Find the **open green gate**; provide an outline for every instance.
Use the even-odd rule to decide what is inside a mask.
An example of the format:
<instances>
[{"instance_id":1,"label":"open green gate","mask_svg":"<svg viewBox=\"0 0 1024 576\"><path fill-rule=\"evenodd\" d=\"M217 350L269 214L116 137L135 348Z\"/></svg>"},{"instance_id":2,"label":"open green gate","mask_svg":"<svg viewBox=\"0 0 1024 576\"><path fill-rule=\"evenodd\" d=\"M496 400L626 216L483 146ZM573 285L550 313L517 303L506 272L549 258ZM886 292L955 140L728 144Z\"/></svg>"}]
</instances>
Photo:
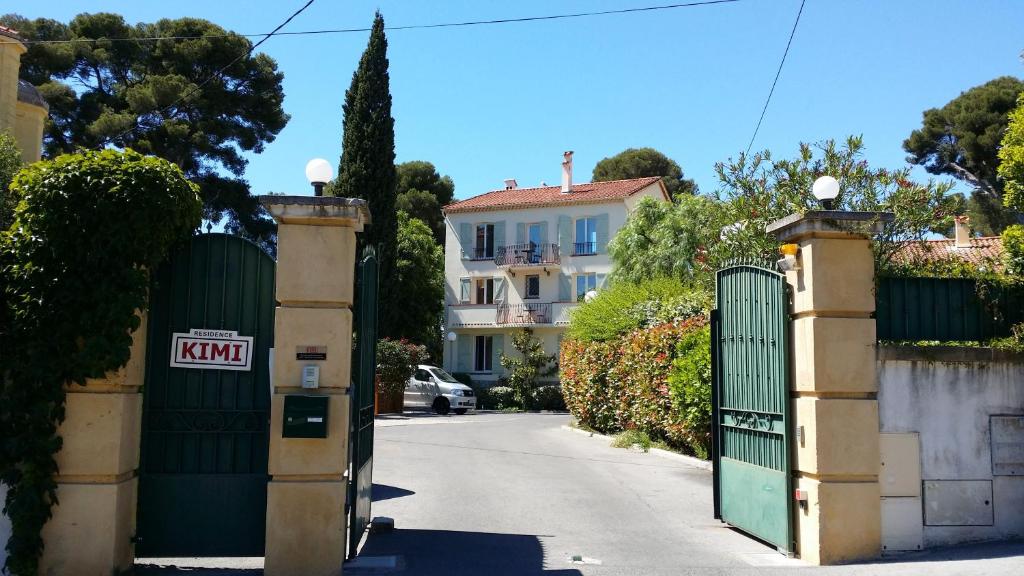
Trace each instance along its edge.
<instances>
[{"instance_id":1,"label":"open green gate","mask_svg":"<svg viewBox=\"0 0 1024 576\"><path fill-rule=\"evenodd\" d=\"M789 552L794 550L792 520L793 506L790 443L789 356L789 310L788 287L784 276L767 265L756 263L737 263L718 271L716 281L717 309L712 315L713 402L715 485L715 517Z\"/></svg>"},{"instance_id":2,"label":"open green gate","mask_svg":"<svg viewBox=\"0 0 1024 576\"><path fill-rule=\"evenodd\" d=\"M375 251L368 246L357 266L358 294L355 337L357 344L351 391L349 494L348 493L349 535L348 558L356 557L360 541L370 521L373 459L374 417L377 327L378 303L378 261Z\"/></svg>"},{"instance_id":3,"label":"open green gate","mask_svg":"<svg viewBox=\"0 0 1024 576\"><path fill-rule=\"evenodd\" d=\"M275 261L256 245L235 235L205 234L196 236L152 274L143 412L136 552L139 557L264 556L268 471L270 390L268 362L274 327Z\"/></svg>"}]
</instances>

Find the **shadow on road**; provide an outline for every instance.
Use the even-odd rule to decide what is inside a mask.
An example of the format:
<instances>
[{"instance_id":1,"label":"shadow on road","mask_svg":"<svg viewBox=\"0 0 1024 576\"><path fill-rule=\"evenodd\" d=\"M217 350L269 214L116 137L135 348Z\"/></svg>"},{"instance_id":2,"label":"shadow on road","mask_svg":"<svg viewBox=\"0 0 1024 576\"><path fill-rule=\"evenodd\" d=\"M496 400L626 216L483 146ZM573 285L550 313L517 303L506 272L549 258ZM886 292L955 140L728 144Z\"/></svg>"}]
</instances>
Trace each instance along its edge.
<instances>
[{"instance_id":1,"label":"shadow on road","mask_svg":"<svg viewBox=\"0 0 1024 576\"><path fill-rule=\"evenodd\" d=\"M371 501L375 502L408 496L416 494L414 493L416 492L405 489L388 485L373 483L372 485L371 496Z\"/></svg>"},{"instance_id":2,"label":"shadow on road","mask_svg":"<svg viewBox=\"0 0 1024 576\"><path fill-rule=\"evenodd\" d=\"M535 576L582 576L581 571L571 568L567 558L546 558L542 541L536 535L504 534L434 530L395 530L388 533L369 534L358 556L400 556L404 569L403 573L418 576L442 575ZM344 573L357 574L361 572L346 569Z\"/></svg>"}]
</instances>

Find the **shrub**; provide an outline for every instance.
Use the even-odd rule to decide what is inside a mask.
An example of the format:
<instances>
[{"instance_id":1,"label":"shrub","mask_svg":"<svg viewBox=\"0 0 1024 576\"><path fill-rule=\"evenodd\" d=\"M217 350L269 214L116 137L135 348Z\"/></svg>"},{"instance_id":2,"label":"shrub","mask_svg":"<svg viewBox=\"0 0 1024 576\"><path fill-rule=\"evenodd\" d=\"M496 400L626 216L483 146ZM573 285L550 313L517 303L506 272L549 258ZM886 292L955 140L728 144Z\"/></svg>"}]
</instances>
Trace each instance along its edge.
<instances>
[{"instance_id":1,"label":"shrub","mask_svg":"<svg viewBox=\"0 0 1024 576\"><path fill-rule=\"evenodd\" d=\"M544 385L534 389L532 395L532 405L536 410L559 411L565 411L566 407L560 386L554 385Z\"/></svg>"},{"instance_id":2,"label":"shrub","mask_svg":"<svg viewBox=\"0 0 1024 576\"><path fill-rule=\"evenodd\" d=\"M670 394L674 412L680 416L681 420L669 429L669 435L673 440L687 444L699 458L707 458L711 448L711 380L712 376L711 357L710 326L706 326L685 335L675 344L676 352L669 380Z\"/></svg>"},{"instance_id":3,"label":"shrub","mask_svg":"<svg viewBox=\"0 0 1024 576\"><path fill-rule=\"evenodd\" d=\"M393 395L402 393L409 379L415 371L418 364L426 358L426 346L412 344L406 340L391 340L386 338L378 341L377 346L377 374L380 392L385 395Z\"/></svg>"},{"instance_id":4,"label":"shrub","mask_svg":"<svg viewBox=\"0 0 1024 576\"><path fill-rule=\"evenodd\" d=\"M658 278L637 284L625 282L616 283L601 292L592 300L579 306L572 312L566 338L584 342L612 340L637 329L658 325L699 314L709 309L713 299L713 295L704 290L689 287L680 280L672 278Z\"/></svg>"},{"instance_id":5,"label":"shrub","mask_svg":"<svg viewBox=\"0 0 1024 576\"><path fill-rule=\"evenodd\" d=\"M1003 231L1002 236L1002 242L1004 250L1005 265L1007 273L1017 275L1024 275L1024 226L1018 224L1010 226Z\"/></svg>"},{"instance_id":6,"label":"shrub","mask_svg":"<svg viewBox=\"0 0 1024 576\"><path fill-rule=\"evenodd\" d=\"M652 440L646 433L636 430L626 430L616 435L612 441L611 446L617 448L631 448L636 445L644 452L649 452L652 445Z\"/></svg>"},{"instance_id":7,"label":"shrub","mask_svg":"<svg viewBox=\"0 0 1024 576\"><path fill-rule=\"evenodd\" d=\"M523 409L533 409L533 390L536 386L538 377L550 376L557 372L557 364L553 364L556 357L545 353L543 349L543 342L533 336L533 331L527 327L515 332L512 337L512 343L519 356L508 356L502 353L500 359L501 364L509 373L508 382L514 393L515 402Z\"/></svg>"},{"instance_id":8,"label":"shrub","mask_svg":"<svg viewBox=\"0 0 1024 576\"><path fill-rule=\"evenodd\" d=\"M463 372L455 372L451 374L455 379L464 384L476 390L474 383L470 374Z\"/></svg>"},{"instance_id":9,"label":"shrub","mask_svg":"<svg viewBox=\"0 0 1024 576\"><path fill-rule=\"evenodd\" d=\"M495 409L499 409L513 408L517 407L515 402L513 389L507 386L493 386L487 390L487 404Z\"/></svg>"}]
</instances>

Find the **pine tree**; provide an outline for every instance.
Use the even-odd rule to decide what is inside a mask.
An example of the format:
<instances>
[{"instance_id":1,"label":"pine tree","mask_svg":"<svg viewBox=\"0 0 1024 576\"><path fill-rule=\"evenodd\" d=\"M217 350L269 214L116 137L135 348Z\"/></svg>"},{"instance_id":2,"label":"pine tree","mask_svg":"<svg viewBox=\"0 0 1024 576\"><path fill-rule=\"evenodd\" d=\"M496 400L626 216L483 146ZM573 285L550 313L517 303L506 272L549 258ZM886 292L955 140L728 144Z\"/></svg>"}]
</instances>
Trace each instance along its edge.
<instances>
[{"instance_id":1,"label":"pine tree","mask_svg":"<svg viewBox=\"0 0 1024 576\"><path fill-rule=\"evenodd\" d=\"M328 193L341 197L360 198L368 201L372 221L363 234L362 243L377 247L380 265L379 277L385 280L380 283L379 303L391 302L393 283L385 279L392 278L395 268L397 225L395 206L397 176L394 161L394 120L391 114L392 99L390 95L386 37L383 16L377 11L366 49L363 54L345 96L342 151L337 180ZM389 309L401 307L381 305L379 323L379 337L390 337L397 333L396 325L400 316L389 313Z\"/></svg>"}]
</instances>

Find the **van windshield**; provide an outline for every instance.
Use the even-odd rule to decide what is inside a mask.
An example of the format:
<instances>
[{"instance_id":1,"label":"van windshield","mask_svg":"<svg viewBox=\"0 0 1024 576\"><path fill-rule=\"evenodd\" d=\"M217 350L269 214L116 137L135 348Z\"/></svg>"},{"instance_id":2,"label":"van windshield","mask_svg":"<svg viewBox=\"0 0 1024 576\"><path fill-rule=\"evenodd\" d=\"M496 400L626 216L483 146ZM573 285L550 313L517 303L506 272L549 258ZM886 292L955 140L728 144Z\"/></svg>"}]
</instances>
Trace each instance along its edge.
<instances>
[{"instance_id":1,"label":"van windshield","mask_svg":"<svg viewBox=\"0 0 1024 576\"><path fill-rule=\"evenodd\" d=\"M459 383L459 381L442 369L433 368L429 371L439 380L443 382L450 383Z\"/></svg>"}]
</instances>

